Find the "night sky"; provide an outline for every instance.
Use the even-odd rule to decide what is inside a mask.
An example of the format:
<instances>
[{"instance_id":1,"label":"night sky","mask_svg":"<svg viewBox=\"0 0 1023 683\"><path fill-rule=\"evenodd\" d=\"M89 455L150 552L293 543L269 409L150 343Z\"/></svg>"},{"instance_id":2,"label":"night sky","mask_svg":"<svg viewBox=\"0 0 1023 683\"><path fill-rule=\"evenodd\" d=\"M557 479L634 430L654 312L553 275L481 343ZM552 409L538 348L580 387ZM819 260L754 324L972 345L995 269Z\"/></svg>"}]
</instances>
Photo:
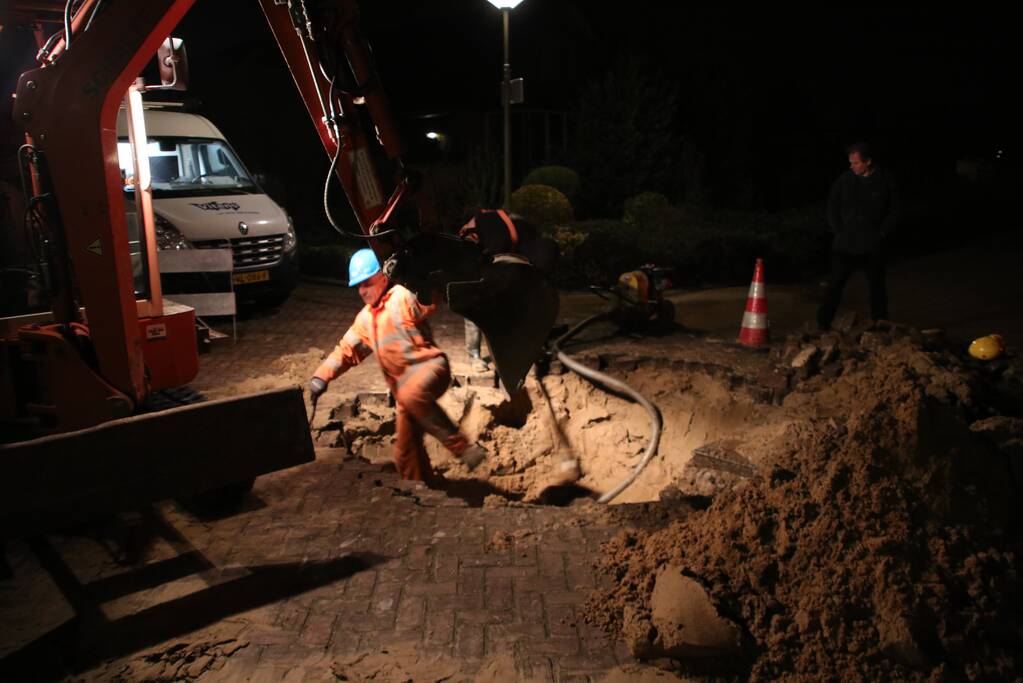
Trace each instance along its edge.
<instances>
[{"instance_id":1,"label":"night sky","mask_svg":"<svg viewBox=\"0 0 1023 683\"><path fill-rule=\"evenodd\" d=\"M526 77L526 107L571 112L581 87L623 59L635 59L678 89L677 129L686 139L736 168L762 186L763 205L772 209L809 201L823 193L844 164L844 145L865 138L877 143L881 158L924 186L934 174L951 172L958 157L993 159L1000 149L1002 164L1018 156L1020 107L1014 94L1018 59L1007 9L956 13L864 5L806 10L728 6L700 8L656 2L600 3L587 0L525 0L510 17L513 75ZM200 0L175 33L186 39L192 73L192 90L251 167L290 179L308 176L310 184L325 171L326 158L308 153L320 146L256 3L237 0ZM411 137L422 133L409 124L418 115L463 112L481 123L485 111L497 112L502 42L500 13L484 0L441 0L397 2L363 2L363 30L374 49L384 86ZM7 35L4 57L13 38ZM314 191L301 200L313 202Z\"/></svg>"},{"instance_id":2,"label":"night sky","mask_svg":"<svg viewBox=\"0 0 1023 683\"><path fill-rule=\"evenodd\" d=\"M996 12L961 14L875 7L774 10L733 7L697 8L646 2L613 5L582 0L525 0L511 15L511 59L514 75L526 77L526 107L571 110L581 86L600 76L619 59L635 58L679 87L678 127L711 150L725 145L744 148L738 157L756 177L768 179L789 166L809 192L797 202L823 190L844 166L844 145L861 138L876 142L881 158L916 175L928 175L936 166L949 171L958 157L993 157L1001 148L1004 159L1016 154L1021 109L1013 92L1017 59L1007 14ZM501 14L484 0L434 0L423 2L363 2L363 29L375 51L382 79L397 113L402 116L452 111L496 111L502 47ZM258 114L301 128L300 107L255 3L199 1L179 31L188 40L195 90L226 128L238 128L234 135L266 140L269 129L257 121ZM237 104L252 103L240 126Z\"/></svg>"}]
</instances>

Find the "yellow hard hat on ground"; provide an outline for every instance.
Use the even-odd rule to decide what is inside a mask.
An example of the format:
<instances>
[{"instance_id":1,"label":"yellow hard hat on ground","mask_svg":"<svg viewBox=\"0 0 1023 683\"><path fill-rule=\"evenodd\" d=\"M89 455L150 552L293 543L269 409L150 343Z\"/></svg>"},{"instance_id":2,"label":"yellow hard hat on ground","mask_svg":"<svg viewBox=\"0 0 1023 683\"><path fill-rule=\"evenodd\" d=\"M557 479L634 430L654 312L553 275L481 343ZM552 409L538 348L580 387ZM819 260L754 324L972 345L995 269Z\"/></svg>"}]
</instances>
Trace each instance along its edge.
<instances>
[{"instance_id":1,"label":"yellow hard hat on ground","mask_svg":"<svg viewBox=\"0 0 1023 683\"><path fill-rule=\"evenodd\" d=\"M972 357L983 360L991 360L1001 356L1005 349L1001 335L993 334L975 339L970 345L968 351Z\"/></svg>"}]
</instances>

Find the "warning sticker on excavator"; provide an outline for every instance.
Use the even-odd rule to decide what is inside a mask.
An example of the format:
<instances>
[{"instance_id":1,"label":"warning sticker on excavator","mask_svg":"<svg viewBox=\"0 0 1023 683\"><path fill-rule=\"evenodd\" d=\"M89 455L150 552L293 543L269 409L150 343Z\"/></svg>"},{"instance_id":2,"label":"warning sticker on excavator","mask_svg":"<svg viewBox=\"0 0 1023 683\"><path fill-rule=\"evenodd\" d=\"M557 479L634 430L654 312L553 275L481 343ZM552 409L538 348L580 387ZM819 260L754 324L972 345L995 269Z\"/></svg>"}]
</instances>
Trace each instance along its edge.
<instances>
[{"instance_id":1,"label":"warning sticker on excavator","mask_svg":"<svg viewBox=\"0 0 1023 683\"><path fill-rule=\"evenodd\" d=\"M87 251L95 255L102 255L103 251L102 250L101 242L99 238L97 238L91 243L86 247Z\"/></svg>"},{"instance_id":2,"label":"warning sticker on excavator","mask_svg":"<svg viewBox=\"0 0 1023 683\"><path fill-rule=\"evenodd\" d=\"M382 204L383 200L382 193L377 181L372 164L369 158L368 152L364 147L351 152L350 156L353 172L359 195L363 202L365 208L373 208Z\"/></svg>"},{"instance_id":3,"label":"warning sticker on excavator","mask_svg":"<svg viewBox=\"0 0 1023 683\"><path fill-rule=\"evenodd\" d=\"M162 339L167 337L167 332L166 325L162 323L157 323L153 324L150 324L145 327L145 332L147 340Z\"/></svg>"}]
</instances>

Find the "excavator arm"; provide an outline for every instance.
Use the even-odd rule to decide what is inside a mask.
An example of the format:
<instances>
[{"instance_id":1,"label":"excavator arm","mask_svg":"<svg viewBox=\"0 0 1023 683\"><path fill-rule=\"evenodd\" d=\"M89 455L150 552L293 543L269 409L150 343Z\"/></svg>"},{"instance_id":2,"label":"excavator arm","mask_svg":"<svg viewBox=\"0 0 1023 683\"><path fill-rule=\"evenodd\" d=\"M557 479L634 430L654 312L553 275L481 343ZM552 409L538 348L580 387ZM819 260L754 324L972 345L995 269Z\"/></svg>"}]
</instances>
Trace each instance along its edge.
<instances>
[{"instance_id":1,"label":"excavator arm","mask_svg":"<svg viewBox=\"0 0 1023 683\"><path fill-rule=\"evenodd\" d=\"M405 150L368 46L359 29L358 10L355 0L341 0L325 3L288 2L286 12L280 0L259 0L325 148L366 235L393 233L388 227L400 207L409 202L417 206L420 222L417 235L409 239L369 239L389 278L409 288L425 301L439 290L455 312L475 322L487 339L505 390L514 392L523 385L527 372L540 355L558 311L558 295L553 283L542 273L520 259L494 260L484 257L475 243L439 234L439 221L428 184L404 163ZM366 135L358 124L360 106L366 107L380 143L394 169L394 192L383 202L378 181L380 173L372 167Z\"/></svg>"},{"instance_id":2,"label":"excavator arm","mask_svg":"<svg viewBox=\"0 0 1023 683\"><path fill-rule=\"evenodd\" d=\"M198 370L192 311L162 302L140 96L148 88L138 77L195 0L83 0L68 2L14 0L7 13L49 12L64 25L46 42L40 38L39 66L20 75L13 114L27 136L23 155L31 180L30 206L47 239L53 313L48 321L0 321L0 337L6 350L0 359L0 422L23 424L44 438L1 447L7 462L25 471L5 473L9 496L0 489L0 499L22 502L0 506L0 530L32 527L25 519L52 519L54 509L74 510L79 518L110 511L119 499L136 503L169 495L168 481L183 495L287 466L312 459L299 392L279 392L248 400L246 412L281 419L279 457L251 458L252 449L265 449L266 436L244 428L239 411L220 405L210 409L236 416L237 429L205 430L202 406L193 406L169 421L138 413L149 393L157 388L188 383ZM427 181L405 165L405 151L368 45L360 31L356 0L258 0L361 230L347 237L366 241L388 265L385 271L423 296L439 285L456 311L478 323L490 344L506 388L519 388L531 363L538 357L557 310L557 292L529 263L495 265L467 241L439 237L440 226ZM136 168L135 193L146 281L143 296L137 296L117 151L117 112L126 107ZM119 472L109 454L140 448L124 439L151 432L161 445L137 454L144 461L136 480L121 482L134 493L126 497L110 492L110 477ZM417 236L407 240L397 226L399 210L408 204L418 209ZM201 458L175 463L175 451L206 452L220 464L200 472ZM50 481L36 476L41 458ZM507 309L516 310L515 324L509 327ZM93 457L96 468L80 466ZM293 437L301 419L303 435Z\"/></svg>"}]
</instances>

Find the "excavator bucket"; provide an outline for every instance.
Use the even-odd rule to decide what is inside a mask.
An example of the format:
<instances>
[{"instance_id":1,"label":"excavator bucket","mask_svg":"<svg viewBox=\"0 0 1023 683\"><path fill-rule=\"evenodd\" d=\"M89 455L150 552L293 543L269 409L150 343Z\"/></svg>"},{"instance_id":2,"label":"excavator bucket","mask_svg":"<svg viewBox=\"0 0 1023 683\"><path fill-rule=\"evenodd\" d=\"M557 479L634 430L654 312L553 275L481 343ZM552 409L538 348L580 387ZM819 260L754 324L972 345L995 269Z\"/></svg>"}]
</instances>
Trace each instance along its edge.
<instances>
[{"instance_id":1,"label":"excavator bucket","mask_svg":"<svg viewBox=\"0 0 1023 683\"><path fill-rule=\"evenodd\" d=\"M217 491L270 472L312 461L314 456L301 389L297 387L189 405L110 421L93 427L0 446L0 458L4 465L4 476L0 478L0 537L29 535L134 509L163 499Z\"/></svg>"},{"instance_id":2,"label":"excavator bucket","mask_svg":"<svg viewBox=\"0 0 1023 683\"><path fill-rule=\"evenodd\" d=\"M545 275L527 263L509 262L497 262L484 266L481 279L474 281L449 283L447 290L448 302L452 310L475 323L484 335L491 350L498 374L507 392L513 392L521 388L531 365L539 359L558 313L559 301L557 290Z\"/></svg>"},{"instance_id":3,"label":"excavator bucket","mask_svg":"<svg viewBox=\"0 0 1023 683\"><path fill-rule=\"evenodd\" d=\"M559 300L557 290L547 276L524 260L513 257L500 257L493 261L484 255L475 243L448 235L418 235L402 245L386 264L384 269L389 278L413 291L422 303L431 303L435 292L444 292L452 311L470 320L480 328L491 350L498 374L507 393L520 389L531 366L539 359L558 312Z\"/></svg>"}]
</instances>

